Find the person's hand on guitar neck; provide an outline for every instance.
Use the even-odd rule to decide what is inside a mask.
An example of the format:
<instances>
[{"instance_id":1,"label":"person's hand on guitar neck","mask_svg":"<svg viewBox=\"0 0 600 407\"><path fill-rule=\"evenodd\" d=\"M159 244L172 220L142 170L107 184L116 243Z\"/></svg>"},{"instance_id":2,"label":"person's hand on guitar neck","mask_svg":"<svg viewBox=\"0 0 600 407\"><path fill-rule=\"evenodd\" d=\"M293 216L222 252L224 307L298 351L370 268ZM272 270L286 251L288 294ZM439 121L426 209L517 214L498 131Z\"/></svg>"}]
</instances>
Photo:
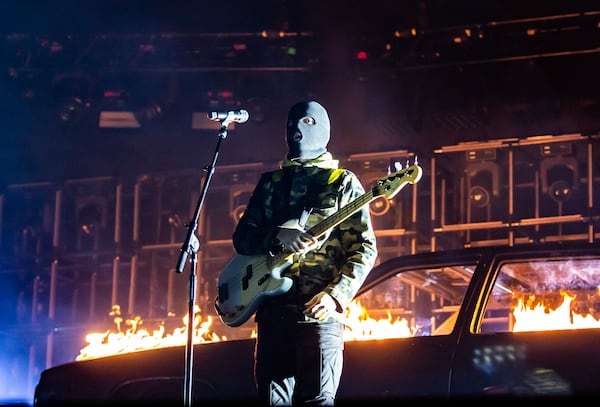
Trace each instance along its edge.
<instances>
[{"instance_id":1,"label":"person's hand on guitar neck","mask_svg":"<svg viewBox=\"0 0 600 407\"><path fill-rule=\"evenodd\" d=\"M280 245L282 250L287 253L292 253L300 255L311 249L311 245L317 244L317 238L308 233L305 232L305 228L308 217L312 211L312 209L304 209L300 218L301 219L290 219L280 226L277 234L276 239Z\"/></svg>"},{"instance_id":2,"label":"person's hand on guitar neck","mask_svg":"<svg viewBox=\"0 0 600 407\"><path fill-rule=\"evenodd\" d=\"M284 252L292 253L300 255L310 250L311 246L312 245L317 243L317 239L309 233L307 233L298 226L293 228L283 226L279 228L276 238L281 247Z\"/></svg>"}]
</instances>

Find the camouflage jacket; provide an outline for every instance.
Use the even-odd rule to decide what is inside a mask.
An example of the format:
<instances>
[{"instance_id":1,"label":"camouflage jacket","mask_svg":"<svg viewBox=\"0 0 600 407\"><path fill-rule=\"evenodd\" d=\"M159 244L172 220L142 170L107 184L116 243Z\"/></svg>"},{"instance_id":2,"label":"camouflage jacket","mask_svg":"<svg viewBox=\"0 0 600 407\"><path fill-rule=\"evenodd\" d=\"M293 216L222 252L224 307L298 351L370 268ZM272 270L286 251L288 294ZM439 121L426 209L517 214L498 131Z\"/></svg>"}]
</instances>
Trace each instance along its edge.
<instances>
[{"instance_id":1,"label":"camouflage jacket","mask_svg":"<svg viewBox=\"0 0 600 407\"><path fill-rule=\"evenodd\" d=\"M310 211L306 224L306 230L339 211L345 205L364 194L364 189L356 175L349 170L339 169L337 160L333 160L328 152L318 159L301 165L286 160L280 169L262 174L250 198L245 211L233 234L233 244L236 251L243 255L264 255L274 248L277 227L290 219L299 219L304 210ZM258 309L256 316L258 322L262 316L271 315L303 319L304 303L317 293L323 290L330 294L344 310L350 303L374 264L377 256L376 239L367 205L336 226L321 235L315 248L301 256L294 256L293 263L282 274L293 278L294 284L287 294L267 298Z\"/></svg>"}]
</instances>

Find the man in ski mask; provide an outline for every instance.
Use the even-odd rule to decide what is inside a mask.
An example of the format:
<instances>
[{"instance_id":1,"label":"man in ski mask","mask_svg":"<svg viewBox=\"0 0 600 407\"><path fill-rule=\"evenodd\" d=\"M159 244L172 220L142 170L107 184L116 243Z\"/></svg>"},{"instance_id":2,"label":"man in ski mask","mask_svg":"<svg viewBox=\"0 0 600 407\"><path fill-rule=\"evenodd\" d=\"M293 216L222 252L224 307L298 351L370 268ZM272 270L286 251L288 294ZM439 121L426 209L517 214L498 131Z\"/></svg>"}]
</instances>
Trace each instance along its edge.
<instances>
[{"instance_id":1,"label":"man in ski mask","mask_svg":"<svg viewBox=\"0 0 600 407\"><path fill-rule=\"evenodd\" d=\"M292 280L291 288L275 294L257 296L260 300L248 306L256 306L257 339L255 353L255 376L260 400L267 405L289 405L294 404L333 405L341 376L343 360L344 312L374 264L377 255L376 242L368 207L364 206L343 221L326 228L320 222L337 214L339 210L365 192L357 176L349 170L340 167L327 148L330 138L330 121L326 109L316 101L302 101L292 106L288 115L286 137L288 151L279 169L262 174L233 233L233 244L237 253L246 256L262 256L269 258L284 253L287 257L279 278ZM269 273L270 279L277 279L277 273Z\"/></svg>"},{"instance_id":2,"label":"man in ski mask","mask_svg":"<svg viewBox=\"0 0 600 407\"><path fill-rule=\"evenodd\" d=\"M327 152L327 148L330 138L330 122L328 114L324 107L315 101L297 103L291 108L288 115L286 139L288 147L288 153L287 158L291 160L308 160L315 159Z\"/></svg>"}]
</instances>

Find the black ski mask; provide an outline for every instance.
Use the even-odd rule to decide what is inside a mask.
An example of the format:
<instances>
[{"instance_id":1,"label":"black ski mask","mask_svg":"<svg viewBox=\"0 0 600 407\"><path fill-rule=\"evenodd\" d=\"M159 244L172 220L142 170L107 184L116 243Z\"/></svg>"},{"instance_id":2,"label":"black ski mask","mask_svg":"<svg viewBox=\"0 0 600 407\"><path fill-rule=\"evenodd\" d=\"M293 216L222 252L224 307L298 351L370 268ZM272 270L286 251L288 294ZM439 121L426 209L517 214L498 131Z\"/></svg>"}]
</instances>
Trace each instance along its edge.
<instances>
[{"instance_id":1,"label":"black ski mask","mask_svg":"<svg viewBox=\"0 0 600 407\"><path fill-rule=\"evenodd\" d=\"M295 104L290 110L288 115L286 140L288 145L288 158L291 160L295 159L308 160L314 159L326 152L328 143L330 138L330 121L326 109L320 104L314 101L306 101Z\"/></svg>"}]
</instances>

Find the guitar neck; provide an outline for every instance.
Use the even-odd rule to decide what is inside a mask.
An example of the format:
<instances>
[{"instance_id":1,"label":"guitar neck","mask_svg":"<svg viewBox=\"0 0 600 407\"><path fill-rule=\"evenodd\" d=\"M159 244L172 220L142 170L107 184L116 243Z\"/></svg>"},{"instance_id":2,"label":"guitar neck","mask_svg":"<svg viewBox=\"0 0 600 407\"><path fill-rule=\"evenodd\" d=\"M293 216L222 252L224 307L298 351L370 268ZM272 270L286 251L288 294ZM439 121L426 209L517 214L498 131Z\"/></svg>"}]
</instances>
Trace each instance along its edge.
<instances>
[{"instance_id":1,"label":"guitar neck","mask_svg":"<svg viewBox=\"0 0 600 407\"><path fill-rule=\"evenodd\" d=\"M375 197L372 190L370 190L340 209L338 212L328 217L308 230L307 233L308 233L318 238L337 225L358 211L364 206L370 203Z\"/></svg>"},{"instance_id":2,"label":"guitar neck","mask_svg":"<svg viewBox=\"0 0 600 407\"><path fill-rule=\"evenodd\" d=\"M306 232L317 238L318 238L348 218L363 207L379 197L386 197L389 199L399 192L406 184L418 182L422 174L421 168L417 165L409 167L391 174L379 181L374 187L343 207L337 212L324 219ZM272 264L283 264L291 255L291 253L281 251L276 254L272 260Z\"/></svg>"}]
</instances>

